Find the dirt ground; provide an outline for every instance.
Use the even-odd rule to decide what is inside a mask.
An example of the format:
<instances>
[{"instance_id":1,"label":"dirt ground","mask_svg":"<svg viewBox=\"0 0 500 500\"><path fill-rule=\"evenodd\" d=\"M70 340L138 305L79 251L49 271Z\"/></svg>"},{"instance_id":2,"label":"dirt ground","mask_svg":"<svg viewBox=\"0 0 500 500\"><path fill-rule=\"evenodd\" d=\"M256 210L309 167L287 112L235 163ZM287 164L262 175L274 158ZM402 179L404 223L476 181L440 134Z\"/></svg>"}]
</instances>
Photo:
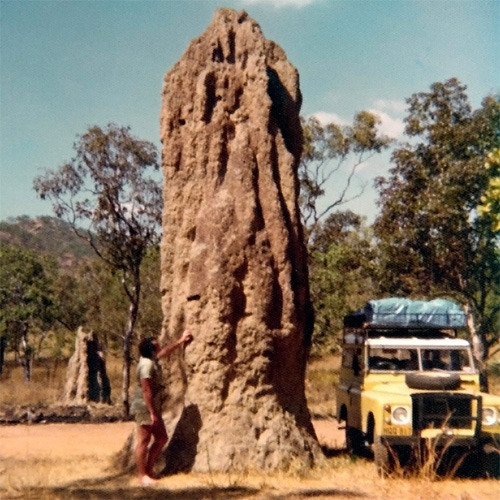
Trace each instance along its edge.
<instances>
[{"instance_id":1,"label":"dirt ground","mask_svg":"<svg viewBox=\"0 0 500 500\"><path fill-rule=\"evenodd\" d=\"M324 446L332 450L343 449L345 445L345 431L341 428L340 430L336 420L313 420L313 425L319 442Z\"/></svg>"},{"instance_id":2,"label":"dirt ground","mask_svg":"<svg viewBox=\"0 0 500 500\"><path fill-rule=\"evenodd\" d=\"M120 422L118 423L81 424L45 424L0 426L0 461L12 459L49 458L55 459L86 455L107 456L111 457L120 450L127 438L134 428L134 422ZM344 444L344 435L343 430L339 430L336 421L325 421L313 421L319 441L330 448L342 448Z\"/></svg>"},{"instance_id":3,"label":"dirt ground","mask_svg":"<svg viewBox=\"0 0 500 500\"><path fill-rule=\"evenodd\" d=\"M431 500L492 500L500 497L500 482L491 480L447 480L435 482L427 480L384 479L377 477L372 461L360 459L356 462L344 452L344 431L339 429L335 420L315 420L314 425L320 442L332 455L326 468L306 476L300 474L265 476L229 474L191 474L171 476L163 479L146 494L132 474L119 476L108 468L112 457L120 449L135 426L132 422L88 424L43 424L0 426L0 499L32 498L37 500L52 499L88 499L115 498L121 500L145 498L191 500L301 500L305 499L332 500L347 500L352 498L382 500L416 500L425 498Z\"/></svg>"},{"instance_id":4,"label":"dirt ground","mask_svg":"<svg viewBox=\"0 0 500 500\"><path fill-rule=\"evenodd\" d=\"M45 424L0 426L0 460L7 460L13 458L27 460L33 458L41 459L46 458L58 459L84 455L110 456L119 451L128 436L132 431L135 425L131 422L121 422L119 423L82 424Z\"/></svg>"}]
</instances>

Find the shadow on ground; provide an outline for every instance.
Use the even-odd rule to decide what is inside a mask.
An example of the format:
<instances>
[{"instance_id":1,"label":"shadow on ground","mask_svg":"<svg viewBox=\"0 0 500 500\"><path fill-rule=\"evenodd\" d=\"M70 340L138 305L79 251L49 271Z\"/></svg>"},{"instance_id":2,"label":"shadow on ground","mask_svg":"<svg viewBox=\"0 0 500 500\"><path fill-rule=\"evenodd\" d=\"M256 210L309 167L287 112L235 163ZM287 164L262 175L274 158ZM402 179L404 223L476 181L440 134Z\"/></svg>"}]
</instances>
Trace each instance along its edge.
<instances>
[{"instance_id":1,"label":"shadow on ground","mask_svg":"<svg viewBox=\"0 0 500 500\"><path fill-rule=\"evenodd\" d=\"M145 489L140 487L120 488L83 488L31 489L20 492L16 495L3 497L7 499L58 500L101 500L105 499L136 500L146 499L151 500L288 500L334 498L366 498L365 494L350 491L335 489L301 490L291 491L284 493L261 492L257 489L245 487L207 487L189 488L172 491L157 485L157 487ZM260 496L255 496L260 492Z\"/></svg>"},{"instance_id":2,"label":"shadow on ground","mask_svg":"<svg viewBox=\"0 0 500 500\"><path fill-rule=\"evenodd\" d=\"M349 456L350 454L347 449L343 448L333 448L326 446L322 446L321 448L323 453L325 457L329 458L345 456Z\"/></svg>"},{"instance_id":3,"label":"shadow on ground","mask_svg":"<svg viewBox=\"0 0 500 500\"><path fill-rule=\"evenodd\" d=\"M127 480L125 475L116 475L96 480L83 480L56 488L26 488L15 492L9 496L1 496L6 492L0 491L0 498L13 499L54 500L100 500L104 499L137 500L145 499L150 500L289 500L333 498L366 498L365 494L347 490L335 489L298 489L281 493L277 491L267 491L246 486L231 486L223 487L219 486L187 487L183 489L170 490L160 484L150 488L145 488L138 486L124 487L119 485Z\"/></svg>"},{"instance_id":4,"label":"shadow on ground","mask_svg":"<svg viewBox=\"0 0 500 500\"><path fill-rule=\"evenodd\" d=\"M171 491L160 486L156 486L151 488L133 487L123 488L95 487L81 488L75 487L44 490L31 490L23 493L22 499L27 498L46 500L100 500L104 499L133 500L145 499L152 500L203 500L207 499L220 500L232 500L249 498L257 492L249 488L239 487L229 487L225 488L215 487L188 488L180 490Z\"/></svg>"},{"instance_id":5,"label":"shadow on ground","mask_svg":"<svg viewBox=\"0 0 500 500\"><path fill-rule=\"evenodd\" d=\"M151 500L288 500L334 498L367 498L364 494L346 490L333 489L299 490L282 493L263 492L257 489L237 486L231 487L208 487L187 488L173 491L157 486L152 488L133 487L123 488L96 487L82 488L77 487L50 489L40 489L36 488L20 491L11 496L1 497L6 499L59 500L101 500L105 499L136 500L146 499Z\"/></svg>"}]
</instances>

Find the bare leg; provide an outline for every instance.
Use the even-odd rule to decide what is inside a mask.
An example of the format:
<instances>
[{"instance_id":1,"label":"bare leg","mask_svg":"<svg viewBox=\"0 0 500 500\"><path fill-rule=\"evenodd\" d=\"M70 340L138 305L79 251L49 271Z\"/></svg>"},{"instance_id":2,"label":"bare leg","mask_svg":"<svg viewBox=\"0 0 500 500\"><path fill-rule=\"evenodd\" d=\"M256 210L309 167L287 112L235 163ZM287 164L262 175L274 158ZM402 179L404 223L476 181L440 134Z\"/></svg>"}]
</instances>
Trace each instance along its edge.
<instances>
[{"instance_id":1,"label":"bare leg","mask_svg":"<svg viewBox=\"0 0 500 500\"><path fill-rule=\"evenodd\" d=\"M151 438L152 432L151 426L143 425L137 425L137 443L135 453L136 462L137 466L138 474L141 481L148 476L148 470L147 466L148 462L148 446Z\"/></svg>"},{"instance_id":2,"label":"bare leg","mask_svg":"<svg viewBox=\"0 0 500 500\"><path fill-rule=\"evenodd\" d=\"M160 419L156 425L152 426L152 434L154 439L153 443L150 448L148 458L146 463L146 467L147 475L151 477L155 477L154 476L153 468L156 461L161 453L163 448L167 442L168 438L166 429L164 423L163 419Z\"/></svg>"}]
</instances>

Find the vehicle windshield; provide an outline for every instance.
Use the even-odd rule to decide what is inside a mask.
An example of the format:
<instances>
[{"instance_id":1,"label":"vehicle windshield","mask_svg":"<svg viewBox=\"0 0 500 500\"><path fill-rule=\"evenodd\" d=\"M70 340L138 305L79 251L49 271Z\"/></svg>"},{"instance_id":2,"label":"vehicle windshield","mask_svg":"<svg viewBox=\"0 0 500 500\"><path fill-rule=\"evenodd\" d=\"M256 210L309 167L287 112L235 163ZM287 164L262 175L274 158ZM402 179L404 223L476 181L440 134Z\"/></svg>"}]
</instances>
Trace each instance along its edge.
<instances>
[{"instance_id":1,"label":"vehicle windshield","mask_svg":"<svg viewBox=\"0 0 500 500\"><path fill-rule=\"evenodd\" d=\"M469 373L474 371L471 357L469 349L463 348L435 348L431 349L423 348L404 348L382 347L370 347L368 353L368 366L371 371L397 371L438 370L455 371Z\"/></svg>"},{"instance_id":2,"label":"vehicle windshield","mask_svg":"<svg viewBox=\"0 0 500 500\"><path fill-rule=\"evenodd\" d=\"M461 349L422 349L421 352L423 370L441 370L467 372L473 372L473 365L469 350L463 348Z\"/></svg>"}]
</instances>

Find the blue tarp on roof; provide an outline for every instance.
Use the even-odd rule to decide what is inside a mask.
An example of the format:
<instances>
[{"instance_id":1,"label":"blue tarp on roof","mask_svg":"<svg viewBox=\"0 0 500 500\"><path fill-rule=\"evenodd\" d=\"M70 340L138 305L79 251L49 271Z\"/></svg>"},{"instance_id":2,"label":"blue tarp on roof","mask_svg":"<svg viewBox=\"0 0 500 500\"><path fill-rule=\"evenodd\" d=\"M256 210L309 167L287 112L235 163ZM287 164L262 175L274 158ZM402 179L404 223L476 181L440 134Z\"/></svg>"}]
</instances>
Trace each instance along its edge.
<instances>
[{"instance_id":1,"label":"blue tarp on roof","mask_svg":"<svg viewBox=\"0 0 500 500\"><path fill-rule=\"evenodd\" d=\"M377 325L426 326L430 326L447 328L457 328L464 327L466 323L466 317L464 311L454 302L444 299L436 299L429 301L417 301L404 298L389 298L385 299L372 300L367 303L363 311L367 322Z\"/></svg>"}]
</instances>

